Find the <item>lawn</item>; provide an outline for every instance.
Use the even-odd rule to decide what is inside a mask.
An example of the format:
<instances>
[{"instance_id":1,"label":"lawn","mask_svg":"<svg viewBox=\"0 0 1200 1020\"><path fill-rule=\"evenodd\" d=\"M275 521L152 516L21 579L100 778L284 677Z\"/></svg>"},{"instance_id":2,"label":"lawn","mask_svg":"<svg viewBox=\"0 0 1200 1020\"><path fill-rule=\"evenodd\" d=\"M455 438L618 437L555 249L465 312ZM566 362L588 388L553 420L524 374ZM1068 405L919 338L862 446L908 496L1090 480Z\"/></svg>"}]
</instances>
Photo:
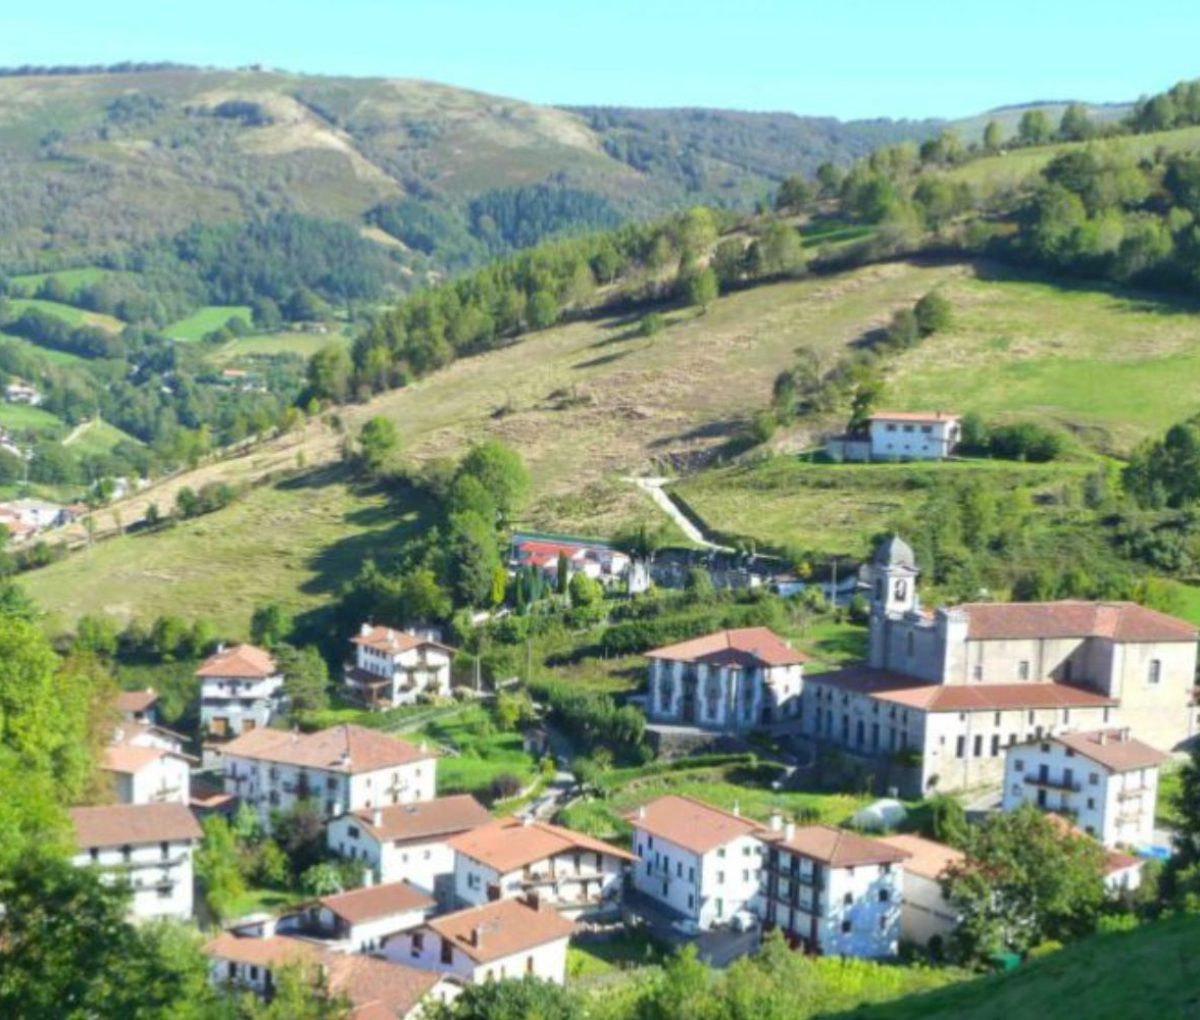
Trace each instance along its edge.
<instances>
[{"instance_id":1,"label":"lawn","mask_svg":"<svg viewBox=\"0 0 1200 1020\"><path fill-rule=\"evenodd\" d=\"M930 487L943 479L966 479L976 474L993 479L1002 487L1019 486L1037 492L1052 486L1066 473L1086 470L1086 464L1069 463L1036 465L984 460L922 464L819 464L787 456L778 456L762 462L708 470L685 479L671 488L709 527L727 538L742 537L753 539L762 547L787 547L841 554L856 559L868 553L872 536L909 515L925 501Z\"/></svg>"},{"instance_id":2,"label":"lawn","mask_svg":"<svg viewBox=\"0 0 1200 1020\"><path fill-rule=\"evenodd\" d=\"M186 317L166 327L163 331L165 335L177 340L189 342L202 340L206 335L220 329L233 317L241 317L249 328L252 322L252 313L249 306L205 306Z\"/></svg>"},{"instance_id":3,"label":"lawn","mask_svg":"<svg viewBox=\"0 0 1200 1020\"><path fill-rule=\"evenodd\" d=\"M739 809L743 815L765 822L774 809L809 822L842 824L872 798L849 794L781 791L730 781L739 773L736 766L732 769L720 767L653 775L626 783L605 798L593 797L574 803L562 811L559 820L563 825L600 837L627 841L632 830L623 816L642 804L668 793L695 797L727 810Z\"/></svg>"},{"instance_id":4,"label":"lawn","mask_svg":"<svg viewBox=\"0 0 1200 1020\"><path fill-rule=\"evenodd\" d=\"M438 794L469 793L485 799L490 798L491 785L499 775L513 775L525 786L534 779L537 769L536 760L524 750L522 736L518 733L497 732L489 714L479 706L469 706L457 713L439 717L416 730L400 734L411 742L426 739L452 749L457 753L444 755L438 762Z\"/></svg>"},{"instance_id":5,"label":"lawn","mask_svg":"<svg viewBox=\"0 0 1200 1020\"><path fill-rule=\"evenodd\" d=\"M1196 1017L1200 1008L1200 958L1195 951L1200 942L1200 915L1190 914L1147 923L1131 931L1093 936L1029 963L1008 974L958 982L945 988L847 1012L823 1012L823 1020L1052 1020L1132 1020L1136 1018L1179 1020Z\"/></svg>"},{"instance_id":6,"label":"lawn","mask_svg":"<svg viewBox=\"0 0 1200 1020\"><path fill-rule=\"evenodd\" d=\"M224 510L150 533L128 534L103 541L48 568L25 575L22 585L62 625L87 612L105 612L125 621L135 617L148 622L167 612L191 619L201 615L213 621L226 639L245 638L253 607L271 600L298 614L328 605L341 583L357 573L367 555L380 555L404 540L420 523L424 505L415 501L392 504L380 493L359 491L347 485L338 470L309 471L299 479L253 489ZM100 512L100 523L107 527L110 513Z\"/></svg>"},{"instance_id":7,"label":"lawn","mask_svg":"<svg viewBox=\"0 0 1200 1020\"><path fill-rule=\"evenodd\" d=\"M212 354L213 359L222 362L245 356L273 356L289 354L307 358L322 349L331 345L349 345L351 337L341 329L327 334L319 334L296 331L257 334L232 340Z\"/></svg>"},{"instance_id":8,"label":"lawn","mask_svg":"<svg viewBox=\"0 0 1200 1020\"><path fill-rule=\"evenodd\" d=\"M92 266L21 275L11 277L10 282L32 293L42 286L49 277L53 277L60 281L71 291L96 283L108 276L112 275L112 270Z\"/></svg>"},{"instance_id":9,"label":"lawn","mask_svg":"<svg viewBox=\"0 0 1200 1020\"><path fill-rule=\"evenodd\" d=\"M568 978L574 980L585 979L617 971L659 965L665 958L662 948L652 940L641 930L625 930L612 937L576 938L568 948L567 967Z\"/></svg>"},{"instance_id":10,"label":"lawn","mask_svg":"<svg viewBox=\"0 0 1200 1020\"><path fill-rule=\"evenodd\" d=\"M35 309L56 317L73 326L93 326L111 333L117 333L124 329L125 325L122 321L110 315L88 311L69 305L47 300L24 298L13 298L10 302L14 314L18 316L27 309Z\"/></svg>"},{"instance_id":11,"label":"lawn","mask_svg":"<svg viewBox=\"0 0 1200 1020\"><path fill-rule=\"evenodd\" d=\"M79 355L68 352L41 346L21 337L0 333L0 340L7 344L16 345L43 358L48 362L60 364L78 364L87 360Z\"/></svg>"}]
</instances>

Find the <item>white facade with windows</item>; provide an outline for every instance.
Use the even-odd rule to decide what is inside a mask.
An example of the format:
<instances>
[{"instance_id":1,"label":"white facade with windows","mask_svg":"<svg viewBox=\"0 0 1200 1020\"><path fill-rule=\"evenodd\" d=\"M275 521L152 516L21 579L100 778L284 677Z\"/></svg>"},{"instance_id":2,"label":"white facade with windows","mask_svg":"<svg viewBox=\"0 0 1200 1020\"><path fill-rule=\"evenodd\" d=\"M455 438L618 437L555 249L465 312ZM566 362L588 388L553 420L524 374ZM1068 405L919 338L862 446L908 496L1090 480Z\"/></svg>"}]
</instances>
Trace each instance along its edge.
<instances>
[{"instance_id":1,"label":"white facade with windows","mask_svg":"<svg viewBox=\"0 0 1200 1020\"><path fill-rule=\"evenodd\" d=\"M436 760L431 753L378 732L351 725L306 735L267 730L246 733L223 747L222 758L226 792L236 794L241 800L256 809L264 826L269 828L272 812L287 812L304 800L314 805L326 821L354 811L369 811L377 806L402 804L433 799L436 785Z\"/></svg>"},{"instance_id":2,"label":"white facade with windows","mask_svg":"<svg viewBox=\"0 0 1200 1020\"><path fill-rule=\"evenodd\" d=\"M1014 746L1008 751L1004 784L1004 810L1013 810L1026 803L1071 819L1076 826L1108 847L1145 845L1152 842L1158 785L1159 764L1168 757L1130 737L1128 730L1101 731L1077 733Z\"/></svg>"},{"instance_id":3,"label":"white facade with windows","mask_svg":"<svg viewBox=\"0 0 1200 1020\"><path fill-rule=\"evenodd\" d=\"M415 703L421 697L448 697L451 692L451 664L454 650L442 643L430 632L397 630L363 624L353 640L355 659L344 667L344 681L351 694L369 707L383 709Z\"/></svg>"},{"instance_id":4,"label":"white facade with windows","mask_svg":"<svg viewBox=\"0 0 1200 1020\"><path fill-rule=\"evenodd\" d=\"M224 740L252 730L267 727L282 709L284 679L271 655L264 650L248 645L222 646L199 667L197 674L200 681L200 717L202 733L215 740Z\"/></svg>"},{"instance_id":5,"label":"white facade with windows","mask_svg":"<svg viewBox=\"0 0 1200 1020\"><path fill-rule=\"evenodd\" d=\"M172 802L187 806L190 801L190 782L191 768L189 760L182 755L158 748L133 746L120 744L106 748L100 768L111 777L117 802L124 804L143 804Z\"/></svg>"},{"instance_id":6,"label":"white facade with windows","mask_svg":"<svg viewBox=\"0 0 1200 1020\"><path fill-rule=\"evenodd\" d=\"M869 420L870 459L879 461L896 460L929 460L942 459L951 455L961 440L961 418L956 414L908 412L877 412Z\"/></svg>"},{"instance_id":7,"label":"white facade with windows","mask_svg":"<svg viewBox=\"0 0 1200 1020\"><path fill-rule=\"evenodd\" d=\"M193 911L193 853L202 836L201 830L188 808L178 804L118 805L72 809L70 813L75 830L77 849L72 861L76 866L97 868L106 881L126 880L131 888L130 915L137 920L164 918L189 920Z\"/></svg>"}]
</instances>

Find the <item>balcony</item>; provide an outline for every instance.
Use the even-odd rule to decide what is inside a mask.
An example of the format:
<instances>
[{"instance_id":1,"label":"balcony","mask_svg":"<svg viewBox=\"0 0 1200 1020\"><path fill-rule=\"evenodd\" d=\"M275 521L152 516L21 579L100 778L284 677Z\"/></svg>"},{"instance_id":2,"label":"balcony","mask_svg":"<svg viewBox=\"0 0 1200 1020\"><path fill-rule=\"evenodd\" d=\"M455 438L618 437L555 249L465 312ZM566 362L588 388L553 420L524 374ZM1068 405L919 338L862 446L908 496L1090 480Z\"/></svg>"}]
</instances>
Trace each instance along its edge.
<instances>
[{"instance_id":1,"label":"balcony","mask_svg":"<svg viewBox=\"0 0 1200 1020\"><path fill-rule=\"evenodd\" d=\"M1134 799L1139 799L1143 796L1149 796L1151 793L1151 787L1147 785L1143 785L1138 787L1126 788L1119 791L1117 795L1118 801L1126 801Z\"/></svg>"},{"instance_id":2,"label":"balcony","mask_svg":"<svg viewBox=\"0 0 1200 1020\"><path fill-rule=\"evenodd\" d=\"M1080 783L1073 780L1069 782L1062 778L1055 778L1050 776L1026 775L1024 780L1026 784L1037 787L1068 792L1080 792L1082 788Z\"/></svg>"}]
</instances>

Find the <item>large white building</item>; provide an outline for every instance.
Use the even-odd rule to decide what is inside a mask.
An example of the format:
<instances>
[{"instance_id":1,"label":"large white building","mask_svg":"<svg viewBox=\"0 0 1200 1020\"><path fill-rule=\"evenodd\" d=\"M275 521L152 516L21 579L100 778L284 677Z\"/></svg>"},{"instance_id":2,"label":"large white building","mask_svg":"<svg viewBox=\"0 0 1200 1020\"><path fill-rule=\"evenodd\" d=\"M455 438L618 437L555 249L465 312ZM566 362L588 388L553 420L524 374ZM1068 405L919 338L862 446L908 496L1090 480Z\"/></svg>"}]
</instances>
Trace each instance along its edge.
<instances>
[{"instance_id":1,"label":"large white building","mask_svg":"<svg viewBox=\"0 0 1200 1020\"><path fill-rule=\"evenodd\" d=\"M347 813L332 820L327 828L327 842L330 849L341 856L361 861L370 870L375 881L383 883L406 881L428 892L437 892L444 883L448 897L452 891L455 866L455 853L449 842L453 837L492 822L491 814L470 795L462 794Z\"/></svg>"},{"instance_id":2,"label":"large white building","mask_svg":"<svg viewBox=\"0 0 1200 1020\"><path fill-rule=\"evenodd\" d=\"M923 412L878 411L868 419L871 460L926 460L947 458L954 451L961 439L961 417L957 414L937 411Z\"/></svg>"},{"instance_id":3,"label":"large white building","mask_svg":"<svg viewBox=\"0 0 1200 1020\"><path fill-rule=\"evenodd\" d=\"M450 975L465 983L476 984L488 981L532 977L561 984L565 982L567 946L575 925L549 906L517 899L502 899L435 918L419 929L402 933L387 942L383 953L388 959L422 969Z\"/></svg>"},{"instance_id":4,"label":"large white building","mask_svg":"<svg viewBox=\"0 0 1200 1020\"><path fill-rule=\"evenodd\" d=\"M454 650L428 634L362 624L359 633L350 640L355 650L355 660L344 667L344 681L350 693L369 708L388 708L415 703L420 697L448 697L451 692L451 666Z\"/></svg>"},{"instance_id":5,"label":"large white building","mask_svg":"<svg viewBox=\"0 0 1200 1020\"><path fill-rule=\"evenodd\" d=\"M632 882L635 889L679 917L692 922L702 931L727 923L738 913L758 910L762 886L763 827L756 822L689 797L668 794L644 805L628 818L633 828L632 844L639 862L634 866Z\"/></svg>"},{"instance_id":6,"label":"large white building","mask_svg":"<svg viewBox=\"0 0 1200 1020\"><path fill-rule=\"evenodd\" d=\"M1192 624L1129 602L974 603L925 611L915 591L918 572L911 548L895 536L880 545L871 564L869 655L867 665L805 678L801 728L806 735L866 756L906 761L914 772L904 783L912 794L998 784L1003 780L1005 752L1010 745L1066 731L1124 727L1156 747L1177 748L1199 729L1194 694L1197 630Z\"/></svg>"},{"instance_id":7,"label":"large white building","mask_svg":"<svg viewBox=\"0 0 1200 1020\"><path fill-rule=\"evenodd\" d=\"M1076 826L1108 847L1145 845L1152 842L1160 765L1169 757L1132 736L1126 728L1066 733L1010 747L1007 754L1003 803L1006 812L1029 802L1041 809L1072 818Z\"/></svg>"},{"instance_id":8,"label":"large white building","mask_svg":"<svg viewBox=\"0 0 1200 1020\"><path fill-rule=\"evenodd\" d=\"M911 834L898 834L875 837L878 842L886 844L907 855L903 862L904 879L901 918L901 940L923 947L933 946L945 947L960 921L959 914L944 895L941 882L950 868L963 864L967 856L963 852L942 843Z\"/></svg>"},{"instance_id":9,"label":"large white building","mask_svg":"<svg viewBox=\"0 0 1200 1020\"><path fill-rule=\"evenodd\" d=\"M775 830L764 859L765 884L760 911L766 926L780 928L793 944L807 952L877 959L894 956L899 949L904 882L903 862L908 853L880 841L828 825L795 826L789 823Z\"/></svg>"},{"instance_id":10,"label":"large white building","mask_svg":"<svg viewBox=\"0 0 1200 1020\"><path fill-rule=\"evenodd\" d=\"M448 842L455 855L455 902L473 906L500 899L536 894L541 904L551 906L573 919L617 903L625 869L638 858L622 849L566 828L535 820L508 818L457 835Z\"/></svg>"},{"instance_id":11,"label":"large white building","mask_svg":"<svg viewBox=\"0 0 1200 1020\"><path fill-rule=\"evenodd\" d=\"M193 852L203 833L188 807L177 803L148 804L83 807L70 809L77 850L72 862L77 866L98 868L107 880L126 879L132 890L130 915L139 920L161 918L190 919L193 908Z\"/></svg>"},{"instance_id":12,"label":"large white building","mask_svg":"<svg viewBox=\"0 0 1200 1020\"><path fill-rule=\"evenodd\" d=\"M727 732L739 732L795 717L799 713L805 656L767 628L757 627L722 631L650 651L650 679L646 713L653 723L690 726Z\"/></svg>"},{"instance_id":13,"label":"large white building","mask_svg":"<svg viewBox=\"0 0 1200 1020\"><path fill-rule=\"evenodd\" d=\"M269 827L272 812L286 812L302 801L310 801L327 821L346 813L433 799L436 785L436 758L431 751L377 731L354 725L341 725L310 734L263 729L247 732L221 747L226 790L257 810L264 825Z\"/></svg>"},{"instance_id":14,"label":"large white building","mask_svg":"<svg viewBox=\"0 0 1200 1020\"><path fill-rule=\"evenodd\" d=\"M272 656L266 650L243 644L220 649L201 664L196 674L200 681L201 693L200 711L202 732L213 739L222 740L268 726L280 711L284 680Z\"/></svg>"}]
</instances>

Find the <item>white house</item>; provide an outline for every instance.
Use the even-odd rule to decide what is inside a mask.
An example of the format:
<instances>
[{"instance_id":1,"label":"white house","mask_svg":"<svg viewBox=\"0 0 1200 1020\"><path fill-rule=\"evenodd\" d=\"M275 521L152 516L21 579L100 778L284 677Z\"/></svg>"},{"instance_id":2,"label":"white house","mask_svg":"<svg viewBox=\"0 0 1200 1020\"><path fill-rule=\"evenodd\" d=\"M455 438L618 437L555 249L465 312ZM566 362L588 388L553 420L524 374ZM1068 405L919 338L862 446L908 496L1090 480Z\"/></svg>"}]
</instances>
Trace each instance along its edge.
<instances>
[{"instance_id":1,"label":"white house","mask_svg":"<svg viewBox=\"0 0 1200 1020\"><path fill-rule=\"evenodd\" d=\"M351 642L355 649L355 660L344 667L344 682L352 695L367 706L374 708L387 708L414 703L421 697L447 697L451 691L451 662L455 651L427 633L419 633L363 624Z\"/></svg>"},{"instance_id":2,"label":"white house","mask_svg":"<svg viewBox=\"0 0 1200 1020\"><path fill-rule=\"evenodd\" d=\"M38 407L43 401L43 397L39 390L30 384L19 381L15 381L6 385L4 389L4 396L7 403L25 404Z\"/></svg>"},{"instance_id":3,"label":"white house","mask_svg":"<svg viewBox=\"0 0 1200 1020\"><path fill-rule=\"evenodd\" d=\"M436 902L426 893L404 881L366 887L324 897L278 922L275 930L281 934L295 932L321 938L332 949L362 953L378 952L389 937L422 925L436 909Z\"/></svg>"},{"instance_id":4,"label":"white house","mask_svg":"<svg viewBox=\"0 0 1200 1020\"><path fill-rule=\"evenodd\" d=\"M767 927L779 927L794 945L811 953L879 959L893 956L898 952L903 898L905 852L880 841L827 825L795 826L789 823L778 831L767 849L765 864L766 881L760 913Z\"/></svg>"},{"instance_id":5,"label":"white house","mask_svg":"<svg viewBox=\"0 0 1200 1020\"><path fill-rule=\"evenodd\" d=\"M222 740L256 729L266 727L279 712L283 691L283 678L272 656L266 650L243 644L220 649L201 664L196 674L200 681L201 691L200 715L202 731L213 739Z\"/></svg>"},{"instance_id":6,"label":"white house","mask_svg":"<svg viewBox=\"0 0 1200 1020\"><path fill-rule=\"evenodd\" d=\"M638 860L634 855L602 841L562 827L530 819L505 818L450 838L449 845L455 855L454 901L464 905L479 905L490 901L535 893L541 904L551 906L573 919L616 904L626 866Z\"/></svg>"},{"instance_id":7,"label":"white house","mask_svg":"<svg viewBox=\"0 0 1200 1020\"><path fill-rule=\"evenodd\" d=\"M115 704L117 710L125 721L140 723L148 725L156 725L159 721L157 708L159 699L159 694L152 689L148 689L141 691L122 691L118 693Z\"/></svg>"},{"instance_id":8,"label":"white house","mask_svg":"<svg viewBox=\"0 0 1200 1020\"><path fill-rule=\"evenodd\" d=\"M452 885L456 855L448 843L451 838L492 821L491 814L471 796L462 794L347 813L331 820L327 830L327 845L341 856L362 861L377 882L388 883L405 881L428 892L438 891L439 884Z\"/></svg>"},{"instance_id":9,"label":"white house","mask_svg":"<svg viewBox=\"0 0 1200 1020\"><path fill-rule=\"evenodd\" d=\"M1169 757L1130 735L1128 728L1059 734L1008 748L1003 799L1004 810L1013 810L1026 803L1073 818L1078 827L1108 847L1144 845L1152 842L1160 765Z\"/></svg>"},{"instance_id":10,"label":"white house","mask_svg":"<svg viewBox=\"0 0 1200 1020\"><path fill-rule=\"evenodd\" d=\"M186 920L191 917L193 906L193 852L203 833L188 807L175 802L72 808L69 813L74 827L77 850L73 860L74 865L97 867L107 879L125 878L132 888L131 916L139 920L166 917Z\"/></svg>"},{"instance_id":11,"label":"white house","mask_svg":"<svg viewBox=\"0 0 1200 1020\"><path fill-rule=\"evenodd\" d=\"M739 732L798 716L804 679L803 664L807 657L765 627L755 627L722 631L650 651L650 678L646 712L653 723L692 726L727 732Z\"/></svg>"},{"instance_id":12,"label":"white house","mask_svg":"<svg viewBox=\"0 0 1200 1020\"><path fill-rule=\"evenodd\" d=\"M565 981L567 944L576 926L549 906L516 899L502 899L435 918L419 929L403 933L388 940L383 952L388 959L453 976L467 984L529 976L561 984Z\"/></svg>"},{"instance_id":13,"label":"white house","mask_svg":"<svg viewBox=\"0 0 1200 1020\"><path fill-rule=\"evenodd\" d=\"M245 989L268 999L276 988L278 971L286 966L298 968L314 980L323 974L329 993L347 997L351 1006L348 1020L419 1020L427 1004L436 1001L449 1002L459 994L459 987L436 973L364 955L328 951L314 942L275 933L272 925L263 932L250 933L240 930L228 931L209 942L203 949L210 960L209 969L210 980L217 985Z\"/></svg>"},{"instance_id":14,"label":"white house","mask_svg":"<svg viewBox=\"0 0 1200 1020\"><path fill-rule=\"evenodd\" d=\"M272 812L287 811L305 799L315 805L326 821L353 811L368 811L375 807L433 799L436 782L436 758L432 752L378 731L354 725L343 725L308 734L266 729L247 731L221 748L226 790L257 810L264 825L269 827Z\"/></svg>"},{"instance_id":15,"label":"white house","mask_svg":"<svg viewBox=\"0 0 1200 1020\"><path fill-rule=\"evenodd\" d=\"M973 603L927 611L921 608L915 587L918 572L911 547L895 536L879 545L870 567L871 605L868 663L832 673L805 677L800 728L808 736L867 757L907 759L914 773L903 784L911 794L997 785L1003 781L1005 753L1010 745L1070 731L1126 727L1153 746L1174 749L1200 730L1193 696L1198 630L1188 622L1127 602Z\"/></svg>"},{"instance_id":16,"label":"white house","mask_svg":"<svg viewBox=\"0 0 1200 1020\"><path fill-rule=\"evenodd\" d=\"M871 460L929 460L946 458L954 451L961 439L961 415L937 411L921 412L878 411L867 420Z\"/></svg>"},{"instance_id":17,"label":"white house","mask_svg":"<svg viewBox=\"0 0 1200 1020\"><path fill-rule=\"evenodd\" d=\"M117 802L124 804L175 803L188 806L190 795L191 762L185 755L159 747L116 743L104 749L99 768L112 779Z\"/></svg>"},{"instance_id":18,"label":"white house","mask_svg":"<svg viewBox=\"0 0 1200 1020\"><path fill-rule=\"evenodd\" d=\"M614 584L631 577L633 563L629 555L605 542L588 539L561 536L517 533L513 538L513 566L532 568L542 573L549 580L557 582L560 561L565 561L569 578L580 572L606 585Z\"/></svg>"},{"instance_id":19,"label":"white house","mask_svg":"<svg viewBox=\"0 0 1200 1020\"><path fill-rule=\"evenodd\" d=\"M686 796L666 795L644 805L628 817L633 829L632 844L638 860L633 872L633 888L670 912L695 923L701 931L729 922L737 914L758 909L762 883L762 862L764 827L755 822Z\"/></svg>"},{"instance_id":20,"label":"white house","mask_svg":"<svg viewBox=\"0 0 1200 1020\"><path fill-rule=\"evenodd\" d=\"M907 855L902 864L904 874L901 916L901 940L918 946L945 945L959 923L959 916L943 894L941 880L951 867L962 864L965 859L964 852L939 842L908 833L875 837L878 842L886 844Z\"/></svg>"}]
</instances>

